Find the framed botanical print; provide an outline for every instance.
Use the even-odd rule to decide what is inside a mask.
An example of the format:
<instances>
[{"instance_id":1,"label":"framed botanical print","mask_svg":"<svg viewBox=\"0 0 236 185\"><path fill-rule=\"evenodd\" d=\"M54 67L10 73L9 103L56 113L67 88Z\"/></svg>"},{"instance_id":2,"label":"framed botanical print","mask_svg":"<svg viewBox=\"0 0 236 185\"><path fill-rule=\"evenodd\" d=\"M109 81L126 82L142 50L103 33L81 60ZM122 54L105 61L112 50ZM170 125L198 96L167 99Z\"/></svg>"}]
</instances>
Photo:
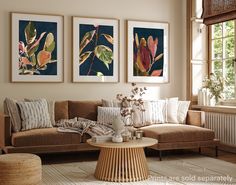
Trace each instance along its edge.
<instances>
[{"instance_id":1,"label":"framed botanical print","mask_svg":"<svg viewBox=\"0 0 236 185\"><path fill-rule=\"evenodd\" d=\"M128 20L127 23L127 48L128 76L128 82L158 83L169 83L169 51L168 53L169 47L169 24L167 23L152 22L132 21Z\"/></svg>"},{"instance_id":2,"label":"framed botanical print","mask_svg":"<svg viewBox=\"0 0 236 185\"><path fill-rule=\"evenodd\" d=\"M83 18L85 17L73 17L73 82L118 82L119 80L118 67L119 69L119 46L118 42L119 36L119 21L115 19Z\"/></svg>"},{"instance_id":3,"label":"framed botanical print","mask_svg":"<svg viewBox=\"0 0 236 185\"><path fill-rule=\"evenodd\" d=\"M62 82L63 80L63 16L51 15L26 14L24 13L12 13L12 28L11 32L12 38L12 52L11 50L12 58L11 64L12 76L12 82Z\"/></svg>"}]
</instances>

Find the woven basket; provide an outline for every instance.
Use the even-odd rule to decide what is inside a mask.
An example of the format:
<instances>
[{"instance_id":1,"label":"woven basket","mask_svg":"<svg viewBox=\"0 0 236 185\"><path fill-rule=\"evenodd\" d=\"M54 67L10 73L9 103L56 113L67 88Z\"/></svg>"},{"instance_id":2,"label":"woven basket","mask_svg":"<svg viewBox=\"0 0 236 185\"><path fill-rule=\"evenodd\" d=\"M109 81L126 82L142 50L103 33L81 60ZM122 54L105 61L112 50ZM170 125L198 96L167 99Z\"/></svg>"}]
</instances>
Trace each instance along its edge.
<instances>
[{"instance_id":1,"label":"woven basket","mask_svg":"<svg viewBox=\"0 0 236 185\"><path fill-rule=\"evenodd\" d=\"M41 160L37 155L31 154L19 153L15 153L17 154L8 154L0 155L0 185L37 185L41 184L42 176L42 171Z\"/></svg>"}]
</instances>

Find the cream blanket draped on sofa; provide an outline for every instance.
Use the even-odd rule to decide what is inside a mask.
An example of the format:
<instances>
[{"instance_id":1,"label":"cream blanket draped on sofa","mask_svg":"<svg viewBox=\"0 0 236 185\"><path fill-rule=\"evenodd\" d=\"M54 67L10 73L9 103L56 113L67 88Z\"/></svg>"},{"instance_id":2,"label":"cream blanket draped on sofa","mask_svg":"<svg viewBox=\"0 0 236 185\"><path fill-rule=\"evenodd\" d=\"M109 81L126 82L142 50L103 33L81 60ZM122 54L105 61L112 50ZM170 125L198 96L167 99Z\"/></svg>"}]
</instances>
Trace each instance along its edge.
<instances>
[{"instance_id":1,"label":"cream blanket draped on sofa","mask_svg":"<svg viewBox=\"0 0 236 185\"><path fill-rule=\"evenodd\" d=\"M91 136L111 135L114 133L113 128L112 130L111 125L108 125L98 124L97 121L94 121L87 119L79 117L76 117L72 119L66 119L58 120L56 123L58 133L59 132L71 132L80 134L81 136L85 133L89 134Z\"/></svg>"}]
</instances>

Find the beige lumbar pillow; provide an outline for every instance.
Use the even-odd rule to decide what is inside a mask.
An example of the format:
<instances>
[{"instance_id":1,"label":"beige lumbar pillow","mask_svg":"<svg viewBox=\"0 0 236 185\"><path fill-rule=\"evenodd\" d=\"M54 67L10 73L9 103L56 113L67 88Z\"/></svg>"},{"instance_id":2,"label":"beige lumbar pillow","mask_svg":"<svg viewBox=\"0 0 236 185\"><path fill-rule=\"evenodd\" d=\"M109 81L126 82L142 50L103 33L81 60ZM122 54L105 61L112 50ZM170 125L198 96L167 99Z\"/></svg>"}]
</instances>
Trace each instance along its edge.
<instances>
[{"instance_id":1,"label":"beige lumbar pillow","mask_svg":"<svg viewBox=\"0 0 236 185\"><path fill-rule=\"evenodd\" d=\"M5 98L4 103L4 108L5 114L9 115L10 116L11 124L13 132L19 132L21 129L21 120L19 112L19 109L17 104L17 100L16 100L9 98Z\"/></svg>"},{"instance_id":2,"label":"beige lumbar pillow","mask_svg":"<svg viewBox=\"0 0 236 185\"><path fill-rule=\"evenodd\" d=\"M116 100L108 100L102 99L102 107L121 107L121 103Z\"/></svg>"}]
</instances>

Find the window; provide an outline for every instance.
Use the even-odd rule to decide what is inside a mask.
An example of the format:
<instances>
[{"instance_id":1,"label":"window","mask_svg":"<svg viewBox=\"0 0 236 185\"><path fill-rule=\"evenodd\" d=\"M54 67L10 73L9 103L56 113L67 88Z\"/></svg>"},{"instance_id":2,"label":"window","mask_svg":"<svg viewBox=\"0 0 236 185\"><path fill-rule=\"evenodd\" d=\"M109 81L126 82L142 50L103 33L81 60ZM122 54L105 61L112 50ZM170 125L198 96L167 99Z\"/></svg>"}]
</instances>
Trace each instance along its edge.
<instances>
[{"instance_id":1,"label":"window","mask_svg":"<svg viewBox=\"0 0 236 185\"><path fill-rule=\"evenodd\" d=\"M235 69L234 64L236 54L235 43L236 39L234 38L236 37L235 32L236 27L235 25L236 21L234 20L230 20L232 21L228 21L212 25L211 28L210 45L209 43L211 53L210 54L210 62L211 72L224 77L226 80L224 93L225 99L228 99L235 98L235 89L236 85L235 80Z\"/></svg>"}]
</instances>

